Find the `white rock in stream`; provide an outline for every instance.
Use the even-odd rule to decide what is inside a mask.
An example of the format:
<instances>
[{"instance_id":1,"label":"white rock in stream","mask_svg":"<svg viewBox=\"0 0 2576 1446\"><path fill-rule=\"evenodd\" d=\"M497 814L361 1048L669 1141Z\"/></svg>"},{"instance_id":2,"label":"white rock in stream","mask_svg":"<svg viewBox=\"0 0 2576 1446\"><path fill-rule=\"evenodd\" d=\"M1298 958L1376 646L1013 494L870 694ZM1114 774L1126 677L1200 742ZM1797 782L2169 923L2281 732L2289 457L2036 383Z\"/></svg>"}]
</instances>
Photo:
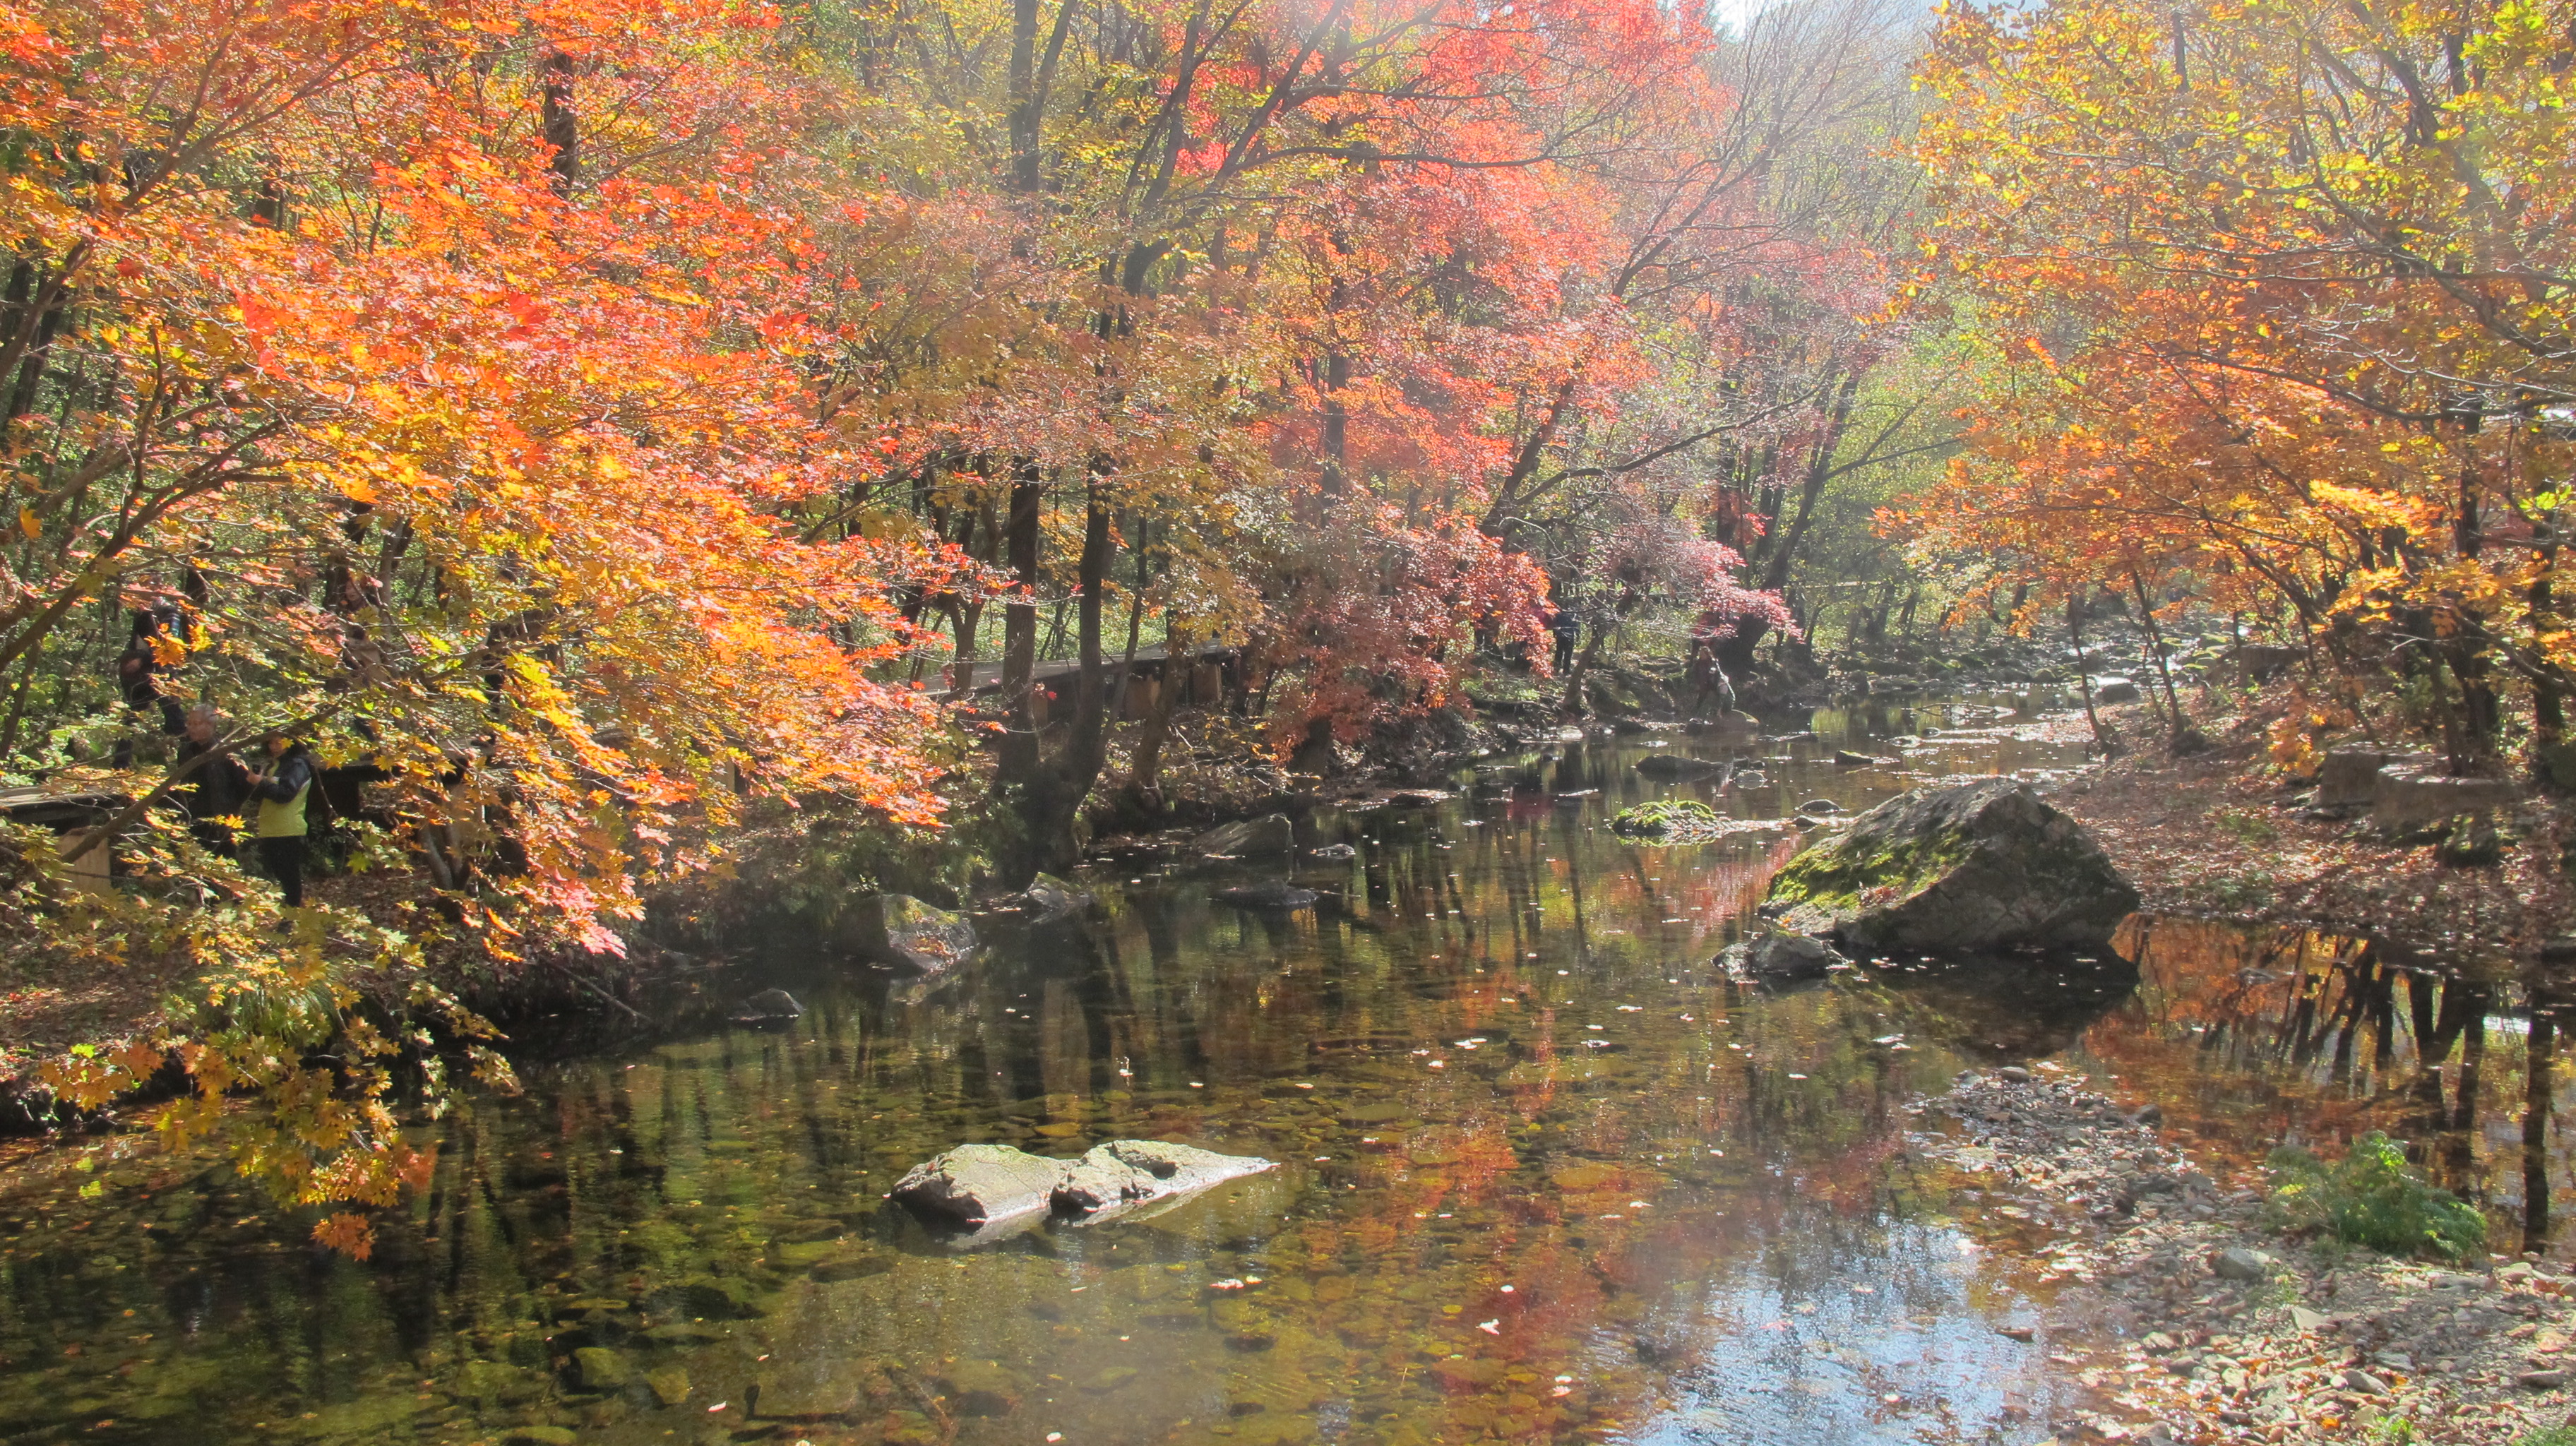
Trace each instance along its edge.
<instances>
[{"instance_id":1,"label":"white rock in stream","mask_svg":"<svg viewBox=\"0 0 2576 1446\"><path fill-rule=\"evenodd\" d=\"M892 1197L916 1209L971 1227L1051 1211L1095 1219L1148 1202L1175 1199L1223 1182L1277 1168L1272 1161L1256 1157L1226 1155L1189 1146L1155 1141L1119 1140L1097 1146L1075 1161L1035 1156L1009 1146L981 1144L959 1146L913 1168L894 1186Z\"/></svg>"}]
</instances>

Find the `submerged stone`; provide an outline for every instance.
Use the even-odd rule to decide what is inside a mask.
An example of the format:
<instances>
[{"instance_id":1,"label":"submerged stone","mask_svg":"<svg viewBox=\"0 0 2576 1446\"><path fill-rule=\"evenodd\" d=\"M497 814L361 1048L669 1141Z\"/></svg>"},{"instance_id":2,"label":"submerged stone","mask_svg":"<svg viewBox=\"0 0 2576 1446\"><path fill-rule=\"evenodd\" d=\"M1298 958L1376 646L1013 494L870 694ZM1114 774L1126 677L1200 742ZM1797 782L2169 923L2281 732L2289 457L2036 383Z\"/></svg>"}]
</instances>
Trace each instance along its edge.
<instances>
[{"instance_id":1,"label":"submerged stone","mask_svg":"<svg viewBox=\"0 0 2576 1446\"><path fill-rule=\"evenodd\" d=\"M971 1417L1005 1416L1018 1407L1024 1388L1019 1378L995 1361L962 1361L941 1371L937 1379L958 1415Z\"/></svg>"},{"instance_id":2,"label":"submerged stone","mask_svg":"<svg viewBox=\"0 0 2576 1446\"><path fill-rule=\"evenodd\" d=\"M1224 889L1215 894L1218 900L1238 908L1257 910L1294 910L1314 905L1320 896L1316 891L1295 886L1284 880L1273 879Z\"/></svg>"},{"instance_id":3,"label":"submerged stone","mask_svg":"<svg viewBox=\"0 0 2576 1446\"><path fill-rule=\"evenodd\" d=\"M2101 947L2140 899L2083 826L2041 801L2026 785L2006 779L1910 792L1859 815L1847 831L1813 845L1774 875L1764 910L1795 932L1831 936L1863 948L1976 951L2022 946L2075 949Z\"/></svg>"},{"instance_id":4,"label":"submerged stone","mask_svg":"<svg viewBox=\"0 0 2576 1446\"><path fill-rule=\"evenodd\" d=\"M1635 764L1635 772L1650 777L1673 778L1696 778L1717 775L1727 767L1724 763L1690 756L1665 753L1651 756Z\"/></svg>"},{"instance_id":5,"label":"submerged stone","mask_svg":"<svg viewBox=\"0 0 2576 1446\"><path fill-rule=\"evenodd\" d=\"M634 1379L632 1368L619 1353L609 1348L592 1346L577 1349L573 1352L574 1372L577 1384L583 1390L602 1391L622 1389Z\"/></svg>"}]
</instances>

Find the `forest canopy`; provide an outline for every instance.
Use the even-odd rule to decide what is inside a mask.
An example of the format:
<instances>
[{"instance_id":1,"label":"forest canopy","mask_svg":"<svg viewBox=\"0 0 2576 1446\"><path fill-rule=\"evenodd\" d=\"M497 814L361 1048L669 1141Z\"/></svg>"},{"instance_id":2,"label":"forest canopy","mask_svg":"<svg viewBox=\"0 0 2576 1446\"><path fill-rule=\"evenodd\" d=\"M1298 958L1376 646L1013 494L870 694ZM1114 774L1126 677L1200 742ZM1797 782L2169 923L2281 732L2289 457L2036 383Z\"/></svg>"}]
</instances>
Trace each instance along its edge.
<instances>
[{"instance_id":1,"label":"forest canopy","mask_svg":"<svg viewBox=\"0 0 2576 1446\"><path fill-rule=\"evenodd\" d=\"M308 1205L384 1203L415 1170L386 1103L399 1078L438 1084L448 1043L490 1039L457 982L622 950L657 888L731 867L744 820L783 805L901 834L994 815L1004 882L1074 858L1111 757L1110 652L1227 646L1257 748L1344 740L1454 702L1475 658L1507 652L1544 680L1551 617L1587 637L1575 675L1632 615L1675 608L1708 647L1796 636L1774 524L1805 527L1866 375L1902 344L1877 241L1900 201L1882 148L1902 106L1902 27L1855 7L1732 35L1648 3L817 4L249 0L186 7L87 1L20 8L6 22L0 377L13 522L0 618L0 761L14 782L113 800L89 827L14 831L11 924L63 971L149 959L181 988L162 1029L45 1065L65 1100L92 1106L141 1081L176 1047L200 1104L177 1127L213 1127L227 1092L255 1086L277 1105L244 1160ZM268 929L264 885L183 807L225 756L277 731L365 790L337 837L346 865L396 882ZM1122 750L1128 789L1152 792L1169 703ZM75 888L84 859L114 853L116 889ZM1036 686L1041 653L1071 662L1067 682ZM189 713L214 721L213 746L183 742Z\"/></svg>"}]
</instances>

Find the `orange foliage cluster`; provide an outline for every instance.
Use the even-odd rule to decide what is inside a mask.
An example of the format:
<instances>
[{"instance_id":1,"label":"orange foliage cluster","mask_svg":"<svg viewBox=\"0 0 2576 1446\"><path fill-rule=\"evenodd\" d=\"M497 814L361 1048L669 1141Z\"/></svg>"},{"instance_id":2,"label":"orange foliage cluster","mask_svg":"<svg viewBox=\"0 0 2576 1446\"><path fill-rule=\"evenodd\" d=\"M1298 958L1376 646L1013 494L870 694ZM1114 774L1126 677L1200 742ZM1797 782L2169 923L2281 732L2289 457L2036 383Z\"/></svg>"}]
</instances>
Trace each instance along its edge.
<instances>
[{"instance_id":1,"label":"orange foliage cluster","mask_svg":"<svg viewBox=\"0 0 2576 1446\"><path fill-rule=\"evenodd\" d=\"M2576 430L2565 223L2576 196L2565 88L2572 10L2563 2L2362 6L2295 0L2220 0L2178 8L2109 0L2059 0L2032 11L1958 9L1946 21L1924 75L1942 101L1919 143L1941 209L1922 281L1965 295L1982 363L1981 397L1969 412L1978 445L1905 523L1940 545L2000 550L2051 604L2096 587L2197 597L2312 642L2356 679L2402 676L2457 702L2444 728L2464 764L2496 747L2500 676L2532 688L2535 723L2552 742L2575 655L2552 588Z\"/></svg>"}]
</instances>

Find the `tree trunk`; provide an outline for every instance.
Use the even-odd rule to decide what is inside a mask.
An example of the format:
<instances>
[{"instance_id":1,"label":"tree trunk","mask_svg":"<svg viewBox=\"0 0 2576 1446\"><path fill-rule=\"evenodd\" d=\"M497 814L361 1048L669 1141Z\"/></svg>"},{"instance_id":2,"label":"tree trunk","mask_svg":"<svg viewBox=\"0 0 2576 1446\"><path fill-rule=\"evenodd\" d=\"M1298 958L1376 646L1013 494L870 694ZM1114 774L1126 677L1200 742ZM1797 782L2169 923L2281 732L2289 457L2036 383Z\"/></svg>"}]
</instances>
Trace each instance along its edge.
<instances>
[{"instance_id":1,"label":"tree trunk","mask_svg":"<svg viewBox=\"0 0 2576 1446\"><path fill-rule=\"evenodd\" d=\"M2154 608L2139 571L2132 568L2133 587L2141 612L2141 622L2148 636L2151 654L2161 680L2168 711L2168 736L2170 742L2178 743L2185 738L2189 730L2174 687L2164 644L2154 617Z\"/></svg>"},{"instance_id":2,"label":"tree trunk","mask_svg":"<svg viewBox=\"0 0 2576 1446\"><path fill-rule=\"evenodd\" d=\"M1102 638L1102 597L1115 560L1115 542L1104 466L1097 464L1086 486L1085 538L1077 565L1076 633L1079 663L1071 718L1061 752L1042 762L1034 728L1027 735L1028 760L1015 794L1022 828L1021 851L1009 883L1023 884L1039 870L1061 871L1078 862L1083 847L1081 812L1105 762L1107 693ZM1019 694L1025 711L1028 688ZM1034 607L1028 628L1034 633Z\"/></svg>"},{"instance_id":3,"label":"tree trunk","mask_svg":"<svg viewBox=\"0 0 2576 1446\"><path fill-rule=\"evenodd\" d=\"M2551 1015L2536 1010L2532 1014L2528 1038L2525 1113L2523 1125L2523 1162L2525 1207L2523 1249L2527 1252L2544 1248L2550 1229L2550 1189L2546 1136L2554 1102L2555 1020Z\"/></svg>"},{"instance_id":4,"label":"tree trunk","mask_svg":"<svg viewBox=\"0 0 2576 1446\"><path fill-rule=\"evenodd\" d=\"M1036 778L1039 760L1039 740L1031 697L1036 656L1038 615L1035 591L1039 575L1040 513L1043 492L1035 462L1015 462L1003 535L1004 558L1018 587L1005 600L1001 689L1005 726L998 752L997 781L1006 787L1027 785Z\"/></svg>"},{"instance_id":5,"label":"tree trunk","mask_svg":"<svg viewBox=\"0 0 2576 1446\"><path fill-rule=\"evenodd\" d=\"M1857 368L1842 377L1824 432L1809 455L1795 516L1767 554L1755 588L1775 592L1785 587L1800 545L1812 521L1814 509L1832 475L1832 462L1854 405L1860 373ZM1768 624L1757 617L1739 621L1735 633L1720 644L1720 663L1732 673L1751 667L1756 649L1768 632Z\"/></svg>"},{"instance_id":6,"label":"tree trunk","mask_svg":"<svg viewBox=\"0 0 2576 1446\"><path fill-rule=\"evenodd\" d=\"M1188 667L1186 645L1167 614L1165 660L1158 676L1156 696L1134 753L1131 787L1142 797L1149 797L1158 786L1159 755L1167 738L1182 675L1176 671Z\"/></svg>"},{"instance_id":7,"label":"tree trunk","mask_svg":"<svg viewBox=\"0 0 2576 1446\"><path fill-rule=\"evenodd\" d=\"M579 181L581 164L577 113L574 108L575 60L562 50L549 48L541 64L541 128L543 140L553 149L548 164L554 176L552 187L558 195L568 196Z\"/></svg>"},{"instance_id":8,"label":"tree trunk","mask_svg":"<svg viewBox=\"0 0 2576 1446\"><path fill-rule=\"evenodd\" d=\"M2080 693L2096 744L2106 758L2117 752L2117 742L2107 732L2099 716L2090 686L2089 667L2080 633L2081 602L2079 594L2071 590L2069 594L2067 620L2071 641L2076 653L2076 668Z\"/></svg>"}]
</instances>

